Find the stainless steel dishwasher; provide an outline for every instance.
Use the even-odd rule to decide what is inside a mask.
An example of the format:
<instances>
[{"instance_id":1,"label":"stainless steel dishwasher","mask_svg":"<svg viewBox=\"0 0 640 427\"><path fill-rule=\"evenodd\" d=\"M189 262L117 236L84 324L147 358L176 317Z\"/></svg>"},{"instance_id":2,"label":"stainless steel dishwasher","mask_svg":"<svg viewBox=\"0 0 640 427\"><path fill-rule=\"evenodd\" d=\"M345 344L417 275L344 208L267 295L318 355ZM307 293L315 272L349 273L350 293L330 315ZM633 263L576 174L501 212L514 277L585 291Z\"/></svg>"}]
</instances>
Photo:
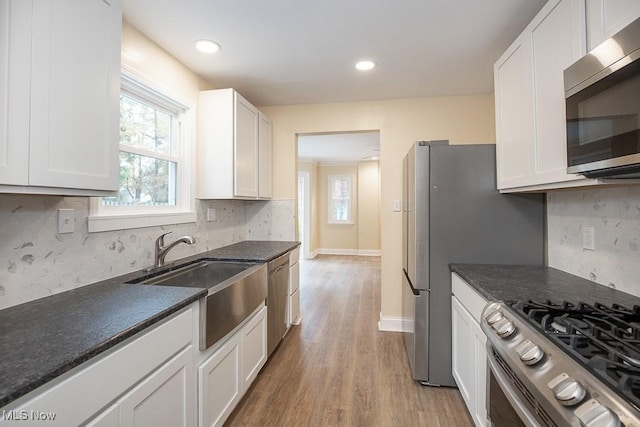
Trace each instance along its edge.
<instances>
[{"instance_id":1,"label":"stainless steel dishwasher","mask_svg":"<svg viewBox=\"0 0 640 427\"><path fill-rule=\"evenodd\" d=\"M289 254L287 253L268 263L268 284L267 307L267 347L268 355L270 356L282 339L287 329L286 317L287 313L289 270Z\"/></svg>"}]
</instances>

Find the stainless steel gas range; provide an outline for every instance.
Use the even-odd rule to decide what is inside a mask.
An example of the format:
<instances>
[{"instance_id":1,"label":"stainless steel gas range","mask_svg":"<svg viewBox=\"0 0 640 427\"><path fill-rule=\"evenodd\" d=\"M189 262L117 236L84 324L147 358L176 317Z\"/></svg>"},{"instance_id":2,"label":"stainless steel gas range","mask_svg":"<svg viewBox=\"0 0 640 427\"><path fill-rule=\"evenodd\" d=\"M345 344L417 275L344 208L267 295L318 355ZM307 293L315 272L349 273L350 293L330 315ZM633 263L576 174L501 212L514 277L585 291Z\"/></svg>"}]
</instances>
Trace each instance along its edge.
<instances>
[{"instance_id":1,"label":"stainless steel gas range","mask_svg":"<svg viewBox=\"0 0 640 427\"><path fill-rule=\"evenodd\" d=\"M640 426L640 307L629 308L618 305L589 304L564 302L560 303L527 301L507 303L490 303L483 311L481 326L488 338L487 345L489 372L487 407L490 424L497 427L528 426L578 426L593 427Z\"/></svg>"}]
</instances>

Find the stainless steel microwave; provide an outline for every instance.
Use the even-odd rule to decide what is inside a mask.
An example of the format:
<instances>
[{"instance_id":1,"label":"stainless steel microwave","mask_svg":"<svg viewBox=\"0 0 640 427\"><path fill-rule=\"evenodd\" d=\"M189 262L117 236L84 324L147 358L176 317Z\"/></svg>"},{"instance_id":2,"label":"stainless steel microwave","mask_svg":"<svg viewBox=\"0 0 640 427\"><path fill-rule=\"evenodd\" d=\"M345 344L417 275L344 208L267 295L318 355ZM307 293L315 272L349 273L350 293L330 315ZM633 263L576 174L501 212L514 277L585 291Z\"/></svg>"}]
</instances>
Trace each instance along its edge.
<instances>
[{"instance_id":1,"label":"stainless steel microwave","mask_svg":"<svg viewBox=\"0 0 640 427\"><path fill-rule=\"evenodd\" d=\"M598 46L564 71L567 145L567 172L581 174L591 178L640 178L640 18Z\"/></svg>"}]
</instances>

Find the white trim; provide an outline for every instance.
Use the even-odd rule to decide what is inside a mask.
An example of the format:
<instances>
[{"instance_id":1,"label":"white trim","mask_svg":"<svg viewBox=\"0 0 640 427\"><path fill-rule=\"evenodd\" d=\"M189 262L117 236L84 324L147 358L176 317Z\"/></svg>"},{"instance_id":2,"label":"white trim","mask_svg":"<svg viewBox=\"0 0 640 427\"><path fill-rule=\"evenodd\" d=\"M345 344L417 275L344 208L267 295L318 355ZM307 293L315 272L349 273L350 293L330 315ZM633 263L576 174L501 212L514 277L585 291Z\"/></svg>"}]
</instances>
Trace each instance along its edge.
<instances>
[{"instance_id":1,"label":"white trim","mask_svg":"<svg viewBox=\"0 0 640 427\"><path fill-rule=\"evenodd\" d=\"M190 101L157 81L148 78L133 68L123 64L121 68L121 92L128 93L147 101L151 101L159 106L176 115L175 131L178 135L179 147L178 159L157 153L151 156L179 163L177 186L181 191L176 200L176 206L156 207L153 212L147 213L143 209L130 214L123 211L117 207L102 206L100 198L90 198L90 208L88 220L88 232L97 232L194 222L197 218L195 207L196 182L195 177L196 170L195 161L195 105ZM128 146L121 146L122 151L136 152L135 148ZM100 196L100 192L94 192L93 195ZM115 192L110 192L107 196L111 196Z\"/></svg>"},{"instance_id":2,"label":"white trim","mask_svg":"<svg viewBox=\"0 0 640 427\"><path fill-rule=\"evenodd\" d=\"M88 232L100 232L136 228L196 222L197 215L196 212L175 212L173 213L137 214L121 215L92 216L88 217Z\"/></svg>"},{"instance_id":3,"label":"white trim","mask_svg":"<svg viewBox=\"0 0 640 427\"><path fill-rule=\"evenodd\" d=\"M302 211L303 220L302 241L303 242L302 247L303 251L302 256L304 258L309 258L311 239L311 215L310 211L311 201L310 180L311 178L310 172L306 171L298 171L298 177L302 177L304 182L303 186L304 188L303 213ZM298 216L300 216L300 212L298 212Z\"/></svg>"},{"instance_id":4,"label":"white trim","mask_svg":"<svg viewBox=\"0 0 640 427\"><path fill-rule=\"evenodd\" d=\"M378 327L379 331L401 332L410 331L412 326L410 320L401 317L393 316L383 316L382 312L380 312L380 319L378 323Z\"/></svg>"},{"instance_id":5,"label":"white trim","mask_svg":"<svg viewBox=\"0 0 640 427\"><path fill-rule=\"evenodd\" d=\"M316 257L319 253L317 249L316 250L310 251L309 255L309 259L312 259Z\"/></svg>"},{"instance_id":6,"label":"white trim","mask_svg":"<svg viewBox=\"0 0 640 427\"><path fill-rule=\"evenodd\" d=\"M355 256L381 256L381 250L370 250L348 249L337 249L323 248L319 248L313 252L313 256L310 257L313 258L317 255L348 255Z\"/></svg>"}]
</instances>

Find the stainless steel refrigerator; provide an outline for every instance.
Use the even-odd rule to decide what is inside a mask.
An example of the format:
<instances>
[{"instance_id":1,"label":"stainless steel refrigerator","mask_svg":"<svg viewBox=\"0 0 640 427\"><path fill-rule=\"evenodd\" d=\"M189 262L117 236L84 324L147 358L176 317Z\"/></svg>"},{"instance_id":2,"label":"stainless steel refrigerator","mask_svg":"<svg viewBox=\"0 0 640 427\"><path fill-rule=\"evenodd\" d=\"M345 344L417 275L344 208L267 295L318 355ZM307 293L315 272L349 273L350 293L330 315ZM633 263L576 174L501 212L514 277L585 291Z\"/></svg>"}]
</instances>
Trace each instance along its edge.
<instances>
[{"instance_id":1,"label":"stainless steel refrigerator","mask_svg":"<svg viewBox=\"0 0 640 427\"><path fill-rule=\"evenodd\" d=\"M542 265L544 261L544 199L542 194L500 194L496 189L495 145L449 145L447 141L423 141L414 143L403 161L403 317L410 325L409 330L404 332L405 344L414 379L425 385L455 386L451 371L451 282L450 263L477 263Z\"/></svg>"}]
</instances>

